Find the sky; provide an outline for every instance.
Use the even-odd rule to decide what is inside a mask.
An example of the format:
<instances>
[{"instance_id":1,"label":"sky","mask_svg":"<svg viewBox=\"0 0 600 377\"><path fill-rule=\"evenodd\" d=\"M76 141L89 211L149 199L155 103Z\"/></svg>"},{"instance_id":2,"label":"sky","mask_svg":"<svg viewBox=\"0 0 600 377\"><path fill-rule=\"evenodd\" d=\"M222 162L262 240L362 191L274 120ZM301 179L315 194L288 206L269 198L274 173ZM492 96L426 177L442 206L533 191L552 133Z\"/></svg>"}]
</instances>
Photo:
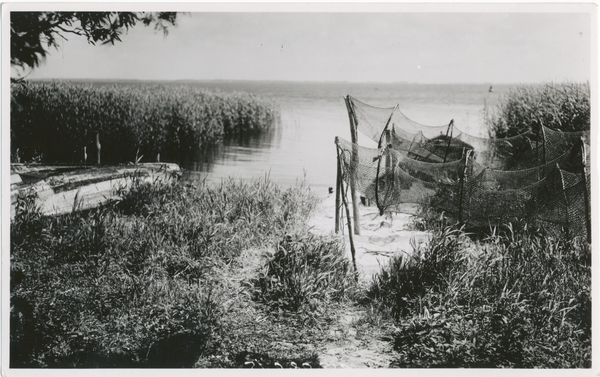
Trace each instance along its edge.
<instances>
[{"instance_id":1,"label":"sky","mask_svg":"<svg viewBox=\"0 0 600 377\"><path fill-rule=\"evenodd\" d=\"M106 46L90 46L83 37L68 36L58 50L52 50L44 63L29 74L29 78L180 80L267 80L436 83L531 83L553 81L587 81L591 79L591 67L593 32L591 13L575 13L583 8L574 8L568 12L547 12L540 4L540 8L530 7L523 11L516 7L481 12L475 7L457 12L447 6L443 12L399 9L388 12L363 7L361 11L346 11L339 7L332 11L302 11L284 12L194 12L178 15L178 27L171 27L167 36L141 24L129 30L120 43Z\"/></svg>"}]
</instances>

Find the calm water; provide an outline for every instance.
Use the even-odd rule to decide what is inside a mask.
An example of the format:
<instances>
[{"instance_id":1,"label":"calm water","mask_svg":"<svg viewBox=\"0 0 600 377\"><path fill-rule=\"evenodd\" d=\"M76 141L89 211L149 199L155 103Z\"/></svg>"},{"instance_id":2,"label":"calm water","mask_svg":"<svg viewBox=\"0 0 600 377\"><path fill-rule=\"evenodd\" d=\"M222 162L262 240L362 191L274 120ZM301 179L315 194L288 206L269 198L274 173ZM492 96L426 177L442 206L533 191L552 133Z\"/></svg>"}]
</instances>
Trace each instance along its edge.
<instances>
[{"instance_id":1,"label":"calm water","mask_svg":"<svg viewBox=\"0 0 600 377\"><path fill-rule=\"evenodd\" d=\"M510 86L495 86L492 93L488 92L489 84L475 85L449 85L358 83L322 83L239 81L193 81L189 82L161 82L165 85L191 85L224 92L239 91L253 93L273 99L280 105L281 123L277 128L257 136L226 141L199 154L195 160L180 164L187 172L184 178L217 182L228 177L245 179L268 175L282 185L292 185L305 178L319 195L327 196L327 188L335 186L336 174L336 153L334 141L335 136L350 140L349 121L343 97L348 94L371 105L383 107L392 107L398 104L401 111L411 119L426 125L445 125L453 118L459 130L478 136L485 136L487 132L482 126L484 104L493 105L502 94L508 92ZM359 133L359 144L366 146L377 146L374 142Z\"/></svg>"},{"instance_id":2,"label":"calm water","mask_svg":"<svg viewBox=\"0 0 600 377\"><path fill-rule=\"evenodd\" d=\"M439 85L383 84L318 83L250 82L194 82L188 84L224 91L241 91L254 93L277 100L281 110L281 125L277 129L257 137L228 141L198 156L197 160L182 167L194 171L190 178L218 181L226 177L249 178L269 174L271 178L284 185L290 185L305 178L320 195L327 195L327 188L335 186L336 172L336 154L334 142L335 135L350 141L349 121L343 97L348 94L362 101L375 106L392 107L399 102L399 109L410 118L422 124L435 125L447 124L452 118L459 129L477 136L484 136L486 131L482 126L482 114L484 103L493 104L501 94L508 91L508 86L494 86L494 93L488 93L489 85ZM375 146L365 135L359 135L359 143L366 146Z\"/></svg>"}]
</instances>

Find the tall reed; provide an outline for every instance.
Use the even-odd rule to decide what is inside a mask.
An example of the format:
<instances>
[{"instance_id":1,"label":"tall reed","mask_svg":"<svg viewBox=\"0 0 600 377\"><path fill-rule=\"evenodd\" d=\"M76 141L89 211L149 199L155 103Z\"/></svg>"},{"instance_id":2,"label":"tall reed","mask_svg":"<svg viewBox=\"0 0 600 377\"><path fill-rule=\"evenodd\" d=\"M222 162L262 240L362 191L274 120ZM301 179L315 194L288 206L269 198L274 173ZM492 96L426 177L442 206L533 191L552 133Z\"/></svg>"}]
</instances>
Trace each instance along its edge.
<instances>
[{"instance_id":1,"label":"tall reed","mask_svg":"<svg viewBox=\"0 0 600 377\"><path fill-rule=\"evenodd\" d=\"M63 82L27 82L23 84L13 84L11 88L11 147L12 161L78 162L83 160L83 148L87 147L88 154L96 156L96 133L100 135L102 162L111 163L134 161L137 156L145 156L145 160L155 161L159 153L162 160L178 161L195 153L199 148L213 143L220 138L232 135L253 133L273 127L279 120L279 111L277 105L271 101L252 94L211 92L194 86L170 86L135 84L94 85Z\"/></svg>"},{"instance_id":2,"label":"tall reed","mask_svg":"<svg viewBox=\"0 0 600 377\"><path fill-rule=\"evenodd\" d=\"M590 130L590 90L589 83L582 83L566 82L564 83L547 83L540 85L522 85L511 89L505 96L500 99L495 108L484 107L484 122L488 128L491 135L499 138L515 136L529 130L536 132L542 125L561 132L584 131Z\"/></svg>"}]
</instances>

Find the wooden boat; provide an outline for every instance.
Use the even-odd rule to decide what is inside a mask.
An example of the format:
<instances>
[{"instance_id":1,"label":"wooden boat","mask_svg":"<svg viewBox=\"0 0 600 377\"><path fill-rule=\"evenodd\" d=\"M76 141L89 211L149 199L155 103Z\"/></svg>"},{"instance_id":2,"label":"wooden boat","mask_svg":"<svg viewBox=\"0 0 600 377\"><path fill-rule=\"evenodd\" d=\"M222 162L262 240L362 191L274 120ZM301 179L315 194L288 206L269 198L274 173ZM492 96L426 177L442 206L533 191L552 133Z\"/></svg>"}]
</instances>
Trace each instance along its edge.
<instances>
[{"instance_id":1,"label":"wooden boat","mask_svg":"<svg viewBox=\"0 0 600 377\"><path fill-rule=\"evenodd\" d=\"M76 165L59 165L23 164L11 164L11 218L14 217L18 194L33 190L38 194L41 211L44 215L55 215L68 213L72 211L89 209L108 202L117 199L117 189L129 187L135 179L151 182L157 180L168 182L177 179L181 174L181 170L177 164L167 163L146 163L110 166L96 166L88 167Z\"/></svg>"}]
</instances>

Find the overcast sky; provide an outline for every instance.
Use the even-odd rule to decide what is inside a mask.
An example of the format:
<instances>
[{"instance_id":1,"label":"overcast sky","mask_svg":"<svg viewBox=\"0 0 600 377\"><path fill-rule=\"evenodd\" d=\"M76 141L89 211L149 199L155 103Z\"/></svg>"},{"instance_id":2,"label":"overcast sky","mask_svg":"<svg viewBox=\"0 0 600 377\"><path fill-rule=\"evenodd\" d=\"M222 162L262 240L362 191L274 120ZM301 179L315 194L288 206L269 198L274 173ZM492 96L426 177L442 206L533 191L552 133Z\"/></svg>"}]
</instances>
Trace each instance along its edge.
<instances>
[{"instance_id":1,"label":"overcast sky","mask_svg":"<svg viewBox=\"0 0 600 377\"><path fill-rule=\"evenodd\" d=\"M166 37L149 27L135 26L115 46L91 46L83 38L69 35L58 50L52 50L45 63L30 74L29 78L89 78L178 80L183 79L357 81L436 83L530 83L546 81L590 81L592 28L590 13L536 12L469 12L445 13L400 11L384 13L358 12L345 13L335 12L288 13L274 12L195 12L179 16L177 25Z\"/></svg>"}]
</instances>

